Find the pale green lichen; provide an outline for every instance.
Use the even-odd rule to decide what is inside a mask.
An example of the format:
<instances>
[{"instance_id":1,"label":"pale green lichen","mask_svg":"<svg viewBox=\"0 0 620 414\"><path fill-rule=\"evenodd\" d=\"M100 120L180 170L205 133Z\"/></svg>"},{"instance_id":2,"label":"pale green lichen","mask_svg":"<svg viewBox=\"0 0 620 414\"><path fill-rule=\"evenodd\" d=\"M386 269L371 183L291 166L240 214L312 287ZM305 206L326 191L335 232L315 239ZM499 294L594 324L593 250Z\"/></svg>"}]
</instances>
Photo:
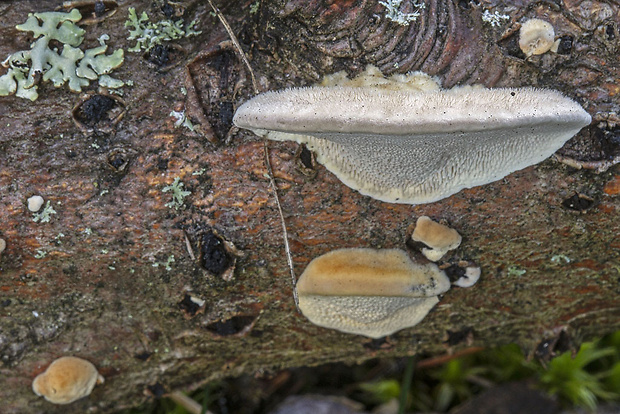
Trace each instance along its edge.
<instances>
[{"instance_id":1,"label":"pale green lichen","mask_svg":"<svg viewBox=\"0 0 620 414\"><path fill-rule=\"evenodd\" d=\"M551 257L551 262L556 263L562 263L560 262L566 263L570 263L571 261L571 259L567 256L562 254L558 254Z\"/></svg>"},{"instance_id":2,"label":"pale green lichen","mask_svg":"<svg viewBox=\"0 0 620 414\"><path fill-rule=\"evenodd\" d=\"M171 255L168 257L166 262L156 262L151 265L154 267L164 266L164 267L167 271L171 271L172 270L172 266L171 266L175 261L175 256L173 255Z\"/></svg>"},{"instance_id":3,"label":"pale green lichen","mask_svg":"<svg viewBox=\"0 0 620 414\"><path fill-rule=\"evenodd\" d=\"M56 214L57 214L53 207L51 205L49 200L46 204L42 211L34 213L33 216L33 221L39 223L46 223L50 221L51 217L51 215Z\"/></svg>"},{"instance_id":4,"label":"pale green lichen","mask_svg":"<svg viewBox=\"0 0 620 414\"><path fill-rule=\"evenodd\" d=\"M69 13L59 12L47 12L30 14L26 22L15 27L19 30L33 32L36 40L31 46L30 50L19 51L9 56L1 64L9 70L0 79L0 97L14 94L19 97L35 101L38 97L38 81L51 81L55 87L59 87L68 82L70 90L74 92L81 92L83 87L89 86L90 80L96 80L99 76L108 74L122 64L124 59L123 50L119 49L110 55L105 54L108 46L104 43L110 36L104 35L99 38L101 46L83 51L78 47L84 39L85 31L75 24L81 19L81 13L76 8ZM52 40L60 42L62 46L62 53L50 48L49 44Z\"/></svg>"},{"instance_id":5,"label":"pale green lichen","mask_svg":"<svg viewBox=\"0 0 620 414\"><path fill-rule=\"evenodd\" d=\"M177 128L180 126L184 127L188 129L193 132L195 129L195 127L189 118L186 116L185 111L173 111L168 115L175 117L176 119L174 126Z\"/></svg>"},{"instance_id":6,"label":"pale green lichen","mask_svg":"<svg viewBox=\"0 0 620 414\"><path fill-rule=\"evenodd\" d=\"M525 274L526 272L526 270L518 268L519 267L513 266L509 266L507 270L507 274L510 276L521 276Z\"/></svg>"},{"instance_id":7,"label":"pale green lichen","mask_svg":"<svg viewBox=\"0 0 620 414\"><path fill-rule=\"evenodd\" d=\"M43 35L49 40L53 39L65 44L76 47L82 43L85 31L73 23L80 21L82 17L78 9L73 9L70 13L60 12L47 12L30 14L26 22L15 27L21 31L32 31L35 39Z\"/></svg>"},{"instance_id":8,"label":"pale green lichen","mask_svg":"<svg viewBox=\"0 0 620 414\"><path fill-rule=\"evenodd\" d=\"M184 28L182 18L176 21L166 20L162 20L155 23L149 21L148 15L144 11L138 16L134 7L129 8L128 19L125 23L125 27L130 28L128 40L136 40L136 44L127 50L131 52L138 52L142 50L148 51L155 46L167 41L176 40L186 37L198 35L202 31L196 31L194 28L197 23L197 19L193 21Z\"/></svg>"},{"instance_id":9,"label":"pale green lichen","mask_svg":"<svg viewBox=\"0 0 620 414\"><path fill-rule=\"evenodd\" d=\"M171 185L165 186L161 191L165 193L170 191L172 196L172 201L165 204L166 207L173 208L177 210L184 205L184 200L187 196L191 195L191 191L185 191L183 188L184 184L181 182L179 177L176 177Z\"/></svg>"},{"instance_id":10,"label":"pale green lichen","mask_svg":"<svg viewBox=\"0 0 620 414\"><path fill-rule=\"evenodd\" d=\"M251 6L250 4L250 14L254 14L257 13L260 7L260 0L256 0Z\"/></svg>"}]
</instances>

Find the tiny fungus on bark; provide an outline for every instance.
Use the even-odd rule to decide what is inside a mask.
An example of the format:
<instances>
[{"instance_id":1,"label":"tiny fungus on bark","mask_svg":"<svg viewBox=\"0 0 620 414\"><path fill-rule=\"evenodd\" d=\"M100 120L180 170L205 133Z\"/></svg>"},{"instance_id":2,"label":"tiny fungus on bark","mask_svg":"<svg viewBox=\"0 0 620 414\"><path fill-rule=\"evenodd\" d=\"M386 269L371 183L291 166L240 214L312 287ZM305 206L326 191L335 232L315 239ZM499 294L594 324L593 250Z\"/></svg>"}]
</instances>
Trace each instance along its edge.
<instances>
[{"instance_id":1,"label":"tiny fungus on bark","mask_svg":"<svg viewBox=\"0 0 620 414\"><path fill-rule=\"evenodd\" d=\"M29 211L33 212L37 212L40 210L44 203L44 198L38 195L35 195L30 197L27 200L27 204Z\"/></svg>"},{"instance_id":2,"label":"tiny fungus on bark","mask_svg":"<svg viewBox=\"0 0 620 414\"><path fill-rule=\"evenodd\" d=\"M481 271L480 267L469 266L465 268L465 272L464 275L454 282L453 281L453 285L465 288L470 287L477 283L481 275Z\"/></svg>"},{"instance_id":3,"label":"tiny fungus on bark","mask_svg":"<svg viewBox=\"0 0 620 414\"><path fill-rule=\"evenodd\" d=\"M415 241L424 243L429 248L423 248L422 253L426 258L434 262L439 260L449 251L457 248L460 244L462 239L460 235L457 231L439 223L435 222L426 216L422 216L417 219L416 226L410 238Z\"/></svg>"},{"instance_id":4,"label":"tiny fungus on bark","mask_svg":"<svg viewBox=\"0 0 620 414\"><path fill-rule=\"evenodd\" d=\"M32 383L32 388L34 393L39 396L43 396L46 400L55 404L68 404L87 396L91 393L95 385L103 383L104 379L98 372L95 366L88 361L77 357L61 357L52 362L45 372L37 376Z\"/></svg>"},{"instance_id":5,"label":"tiny fungus on bark","mask_svg":"<svg viewBox=\"0 0 620 414\"><path fill-rule=\"evenodd\" d=\"M445 273L432 263L422 264L413 262L404 250L390 249L349 248L335 250L318 257L311 261L299 279L296 287L299 297L299 307L303 314L313 323L320 326L345 332L378 338L415 325L420 322L438 301L437 295L446 292L450 286L450 282Z\"/></svg>"},{"instance_id":6,"label":"tiny fungus on bark","mask_svg":"<svg viewBox=\"0 0 620 414\"><path fill-rule=\"evenodd\" d=\"M522 52L528 57L535 55L540 55L545 53L553 48L555 40L554 41L555 34L553 26L549 22L538 19L528 19L521 27L519 33L519 46ZM556 52L560 42L555 45L555 50Z\"/></svg>"},{"instance_id":7,"label":"tiny fungus on bark","mask_svg":"<svg viewBox=\"0 0 620 414\"><path fill-rule=\"evenodd\" d=\"M591 117L579 104L556 91L532 88L505 88L491 89L467 86L443 90L431 84L432 78L418 73L387 78L389 82L383 84L365 71L362 76L371 80L359 83L367 86L350 86L351 80L346 81L344 86L317 86L266 92L251 99L238 108L234 117L235 125L273 140L292 140L304 144L317 153L317 160L347 185L363 194L387 202L416 204L434 202L462 190L495 181L513 172L542 161L551 155L582 128L591 122Z\"/></svg>"}]
</instances>

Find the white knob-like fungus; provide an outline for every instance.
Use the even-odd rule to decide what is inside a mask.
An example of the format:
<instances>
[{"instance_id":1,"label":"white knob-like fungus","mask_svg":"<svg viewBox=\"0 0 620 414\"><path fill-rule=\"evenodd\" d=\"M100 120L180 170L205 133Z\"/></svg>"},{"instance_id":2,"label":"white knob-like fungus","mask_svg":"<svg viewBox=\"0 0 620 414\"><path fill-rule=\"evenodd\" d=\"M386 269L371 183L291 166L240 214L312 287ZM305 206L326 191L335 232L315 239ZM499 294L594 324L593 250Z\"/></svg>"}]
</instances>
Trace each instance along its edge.
<instances>
[{"instance_id":1,"label":"white knob-like fungus","mask_svg":"<svg viewBox=\"0 0 620 414\"><path fill-rule=\"evenodd\" d=\"M44 198L38 195L35 195L30 197L27 200L27 204L29 211L33 212L37 212L40 210L44 203Z\"/></svg>"},{"instance_id":2,"label":"white knob-like fungus","mask_svg":"<svg viewBox=\"0 0 620 414\"><path fill-rule=\"evenodd\" d=\"M351 86L307 87L267 92L256 96L239 107L233 119L235 125L271 139L290 140L305 144L318 154L316 159L347 185L365 195L388 202L416 204L433 202L449 196L461 190L495 181L513 172L540 162L551 155L583 127L591 122L591 116L575 102L556 91L531 88L513 88L487 89L479 87L461 87L448 90L430 90L416 91L406 87L395 91L392 82L388 89L380 85L356 87Z\"/></svg>"},{"instance_id":3,"label":"white knob-like fungus","mask_svg":"<svg viewBox=\"0 0 620 414\"><path fill-rule=\"evenodd\" d=\"M545 53L554 47L554 39L555 35L553 26L549 22L538 19L529 19L521 27L519 33L519 46L522 52L528 57L535 55L540 55Z\"/></svg>"},{"instance_id":4,"label":"white knob-like fungus","mask_svg":"<svg viewBox=\"0 0 620 414\"><path fill-rule=\"evenodd\" d=\"M6 248L6 241L4 239L0 238L0 255L3 253Z\"/></svg>"},{"instance_id":5,"label":"white knob-like fungus","mask_svg":"<svg viewBox=\"0 0 620 414\"><path fill-rule=\"evenodd\" d=\"M435 222L426 216L420 216L417 221L415 229L411 236L412 240L424 243L428 248L423 248L422 253L426 258L432 261L438 261L449 251L457 248L460 244L462 239L460 235L457 231L439 223Z\"/></svg>"},{"instance_id":6,"label":"white knob-like fungus","mask_svg":"<svg viewBox=\"0 0 620 414\"><path fill-rule=\"evenodd\" d=\"M380 250L361 248L335 250L312 260L301 276L296 287L299 298L299 307L303 314L313 323L320 326L345 332L376 338L385 336L402 329L413 326L420 322L438 301L437 295L449 290L450 282L445 273L432 263L422 264L414 263L404 251L397 249L388 249Z\"/></svg>"},{"instance_id":7,"label":"white knob-like fungus","mask_svg":"<svg viewBox=\"0 0 620 414\"><path fill-rule=\"evenodd\" d=\"M470 266L465 269L465 274L453 283L456 286L466 288L470 287L477 283L481 275L481 268L477 267Z\"/></svg>"},{"instance_id":8,"label":"white knob-like fungus","mask_svg":"<svg viewBox=\"0 0 620 414\"><path fill-rule=\"evenodd\" d=\"M46 400L55 404L68 404L86 396L90 395L95 385L103 383L104 379L98 372L95 366L88 361L77 357L61 357L52 362L45 372L37 376L32 383L32 388L35 394L39 396L43 396Z\"/></svg>"}]
</instances>

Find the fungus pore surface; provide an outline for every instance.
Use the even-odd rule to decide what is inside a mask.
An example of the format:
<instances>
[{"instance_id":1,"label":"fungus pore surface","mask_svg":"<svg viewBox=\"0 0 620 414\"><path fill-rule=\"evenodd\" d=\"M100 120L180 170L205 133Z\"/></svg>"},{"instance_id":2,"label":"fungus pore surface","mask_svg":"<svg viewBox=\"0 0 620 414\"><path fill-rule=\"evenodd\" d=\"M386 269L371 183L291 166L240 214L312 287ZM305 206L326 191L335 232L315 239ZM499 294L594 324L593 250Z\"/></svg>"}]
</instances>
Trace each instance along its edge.
<instances>
[{"instance_id":1,"label":"fungus pore surface","mask_svg":"<svg viewBox=\"0 0 620 414\"><path fill-rule=\"evenodd\" d=\"M402 329L413 326L420 322L438 301L437 295L449 290L450 282L445 273L432 263L424 264L414 263L404 251L397 249L378 250L357 248L336 250L314 259L308 266L301 276L296 287L299 297L299 306L303 314L314 324L348 333L358 334L374 338L385 336Z\"/></svg>"},{"instance_id":2,"label":"fungus pore surface","mask_svg":"<svg viewBox=\"0 0 620 414\"><path fill-rule=\"evenodd\" d=\"M267 92L256 96L239 107L234 117L235 125L274 140L291 140L305 144L317 154L317 160L338 177L343 183L365 195L388 202L416 204L433 202L449 196L461 190L499 180L510 173L540 162L550 156L583 127L591 123L591 117L579 104L556 91L532 88L509 88L489 89L469 86L443 90L429 86L430 78L414 74L426 84L418 89L412 88L408 77L395 78L385 87L372 79L369 86L318 86ZM395 88L400 83L408 83L407 87Z\"/></svg>"}]
</instances>

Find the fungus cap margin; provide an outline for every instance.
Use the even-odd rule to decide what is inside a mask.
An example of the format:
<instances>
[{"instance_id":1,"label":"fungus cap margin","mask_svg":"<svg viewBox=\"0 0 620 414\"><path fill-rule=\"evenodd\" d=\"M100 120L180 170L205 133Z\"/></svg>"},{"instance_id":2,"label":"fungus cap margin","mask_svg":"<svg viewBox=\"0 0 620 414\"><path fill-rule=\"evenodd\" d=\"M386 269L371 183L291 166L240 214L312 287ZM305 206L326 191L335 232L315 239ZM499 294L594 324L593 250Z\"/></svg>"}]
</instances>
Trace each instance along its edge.
<instances>
[{"instance_id":1,"label":"fungus cap margin","mask_svg":"<svg viewBox=\"0 0 620 414\"><path fill-rule=\"evenodd\" d=\"M419 92L386 90L370 87L308 87L269 92L256 96L239 107L233 119L235 125L274 140L292 140L304 144L317 153L317 160L333 173L345 184L361 193L386 202L416 204L433 202L449 196L461 190L496 181L513 172L542 161L551 155L583 127L591 123L591 117L580 105L556 91L531 88L506 88L492 89L461 87L448 90Z\"/></svg>"},{"instance_id":2,"label":"fungus cap margin","mask_svg":"<svg viewBox=\"0 0 620 414\"><path fill-rule=\"evenodd\" d=\"M299 307L306 318L316 325L349 333L378 338L419 323L438 301L437 295L448 290L451 284L445 273L432 263L424 264L414 263L404 251L397 249L387 249L381 250L358 248L356 249L339 249L318 257L311 262L301 276L296 287L299 297Z\"/></svg>"}]
</instances>

